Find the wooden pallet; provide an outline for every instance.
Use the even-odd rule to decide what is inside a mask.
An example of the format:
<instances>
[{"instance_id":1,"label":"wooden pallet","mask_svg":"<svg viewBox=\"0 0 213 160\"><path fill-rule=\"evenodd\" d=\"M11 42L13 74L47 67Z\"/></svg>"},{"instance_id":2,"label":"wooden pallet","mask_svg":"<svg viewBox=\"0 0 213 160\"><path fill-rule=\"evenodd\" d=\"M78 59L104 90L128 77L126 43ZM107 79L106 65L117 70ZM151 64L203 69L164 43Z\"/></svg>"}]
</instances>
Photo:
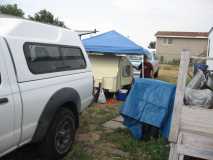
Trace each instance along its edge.
<instances>
[{"instance_id":1,"label":"wooden pallet","mask_svg":"<svg viewBox=\"0 0 213 160\"><path fill-rule=\"evenodd\" d=\"M213 110L209 109L205 109L198 106L186 106L183 102L185 87L190 60L191 58L196 59L208 59L213 60L212 58L198 57L190 57L189 51L183 51L181 54L181 58L178 79L176 92L176 96L174 106L172 122L172 126L169 139L171 146L169 160L183 160L185 155L204 159L213 160Z\"/></svg>"}]
</instances>

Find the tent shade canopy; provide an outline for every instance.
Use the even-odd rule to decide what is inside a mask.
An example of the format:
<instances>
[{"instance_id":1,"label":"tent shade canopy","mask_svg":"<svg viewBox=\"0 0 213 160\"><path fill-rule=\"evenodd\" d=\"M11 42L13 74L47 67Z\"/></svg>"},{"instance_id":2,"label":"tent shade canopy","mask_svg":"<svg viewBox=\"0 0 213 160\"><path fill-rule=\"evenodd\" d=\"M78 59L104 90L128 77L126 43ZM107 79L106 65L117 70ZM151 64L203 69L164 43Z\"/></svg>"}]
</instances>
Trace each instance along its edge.
<instances>
[{"instance_id":1,"label":"tent shade canopy","mask_svg":"<svg viewBox=\"0 0 213 160\"><path fill-rule=\"evenodd\" d=\"M118 54L135 55L139 55L146 54L146 49L145 49L119 33L115 31L110 31L103 34L98 35L90 38L84 39L83 42L85 48L88 53L95 52L95 53L114 54Z\"/></svg>"}]
</instances>

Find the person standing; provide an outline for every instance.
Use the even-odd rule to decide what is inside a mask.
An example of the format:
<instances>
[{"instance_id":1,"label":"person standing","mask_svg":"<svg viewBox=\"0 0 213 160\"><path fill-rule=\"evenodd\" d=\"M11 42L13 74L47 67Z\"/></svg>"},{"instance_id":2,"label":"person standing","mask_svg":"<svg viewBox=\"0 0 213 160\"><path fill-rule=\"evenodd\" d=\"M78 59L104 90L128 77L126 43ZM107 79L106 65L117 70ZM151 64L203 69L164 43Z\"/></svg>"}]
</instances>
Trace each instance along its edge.
<instances>
[{"instance_id":1,"label":"person standing","mask_svg":"<svg viewBox=\"0 0 213 160\"><path fill-rule=\"evenodd\" d=\"M142 79L143 73L143 65L144 67L144 78L154 78L154 73L152 64L148 61L148 59L147 55L144 55L144 65L141 63L138 67L137 69L140 70L140 76Z\"/></svg>"}]
</instances>

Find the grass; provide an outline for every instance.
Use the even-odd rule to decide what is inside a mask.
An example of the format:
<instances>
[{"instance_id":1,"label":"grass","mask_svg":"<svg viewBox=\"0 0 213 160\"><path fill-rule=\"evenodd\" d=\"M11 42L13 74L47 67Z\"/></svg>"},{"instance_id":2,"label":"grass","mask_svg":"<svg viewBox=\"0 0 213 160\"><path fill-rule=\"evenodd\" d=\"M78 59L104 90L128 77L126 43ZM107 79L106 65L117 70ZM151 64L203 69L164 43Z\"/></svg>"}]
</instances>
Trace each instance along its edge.
<instances>
[{"instance_id":1,"label":"grass","mask_svg":"<svg viewBox=\"0 0 213 160\"><path fill-rule=\"evenodd\" d=\"M80 144L76 144L74 147L74 148L71 152L65 159L66 160L93 160L93 158L90 154L89 155L85 149L84 151L84 146L83 146Z\"/></svg>"},{"instance_id":2,"label":"grass","mask_svg":"<svg viewBox=\"0 0 213 160\"><path fill-rule=\"evenodd\" d=\"M168 151L169 147L166 144L162 138L160 138L157 140L151 139L153 140L145 141L141 141L133 139L131 135L127 129L118 129L113 132L114 133L109 133L105 135L105 140L110 142L116 144L119 149L125 152L129 153L129 155L128 159L131 160L164 160L168 159Z\"/></svg>"},{"instance_id":3,"label":"grass","mask_svg":"<svg viewBox=\"0 0 213 160\"><path fill-rule=\"evenodd\" d=\"M73 149L65 159L66 160L167 160L169 152L169 147L167 143L161 138L154 140L154 139L147 141L140 141L133 139L133 138L127 129L119 129L115 130L107 129L102 126L103 123L108 121L119 115L119 108L123 103L119 102L113 105L94 104L85 111L83 113L81 116L81 125L78 131L76 139L77 139ZM176 83L177 80L178 66L170 65L162 65L160 71L159 75L159 79L172 83Z\"/></svg>"},{"instance_id":4,"label":"grass","mask_svg":"<svg viewBox=\"0 0 213 160\"><path fill-rule=\"evenodd\" d=\"M178 72L178 68L179 70L178 66L172 65L161 65L160 71L159 74L159 79L165 81L172 83L176 84L175 83L177 82Z\"/></svg>"},{"instance_id":5,"label":"grass","mask_svg":"<svg viewBox=\"0 0 213 160\"><path fill-rule=\"evenodd\" d=\"M94 104L87 109L81 116L81 125L78 131L77 136L77 140L72 152L64 159L67 160L93 160L106 159L108 158L107 153L108 155L107 148L111 148L105 142L101 140L105 133L111 132L113 131L105 129L102 125L103 123L108 121L117 116L118 116L118 112L119 106L122 104L119 102L114 105L110 105Z\"/></svg>"}]
</instances>

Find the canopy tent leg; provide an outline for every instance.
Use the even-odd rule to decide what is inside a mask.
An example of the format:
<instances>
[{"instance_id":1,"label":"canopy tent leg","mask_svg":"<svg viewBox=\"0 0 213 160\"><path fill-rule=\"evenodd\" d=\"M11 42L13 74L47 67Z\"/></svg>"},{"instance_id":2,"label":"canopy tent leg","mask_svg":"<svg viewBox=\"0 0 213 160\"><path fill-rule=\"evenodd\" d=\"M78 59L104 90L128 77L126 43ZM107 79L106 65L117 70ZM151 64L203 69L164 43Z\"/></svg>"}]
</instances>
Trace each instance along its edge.
<instances>
[{"instance_id":1,"label":"canopy tent leg","mask_svg":"<svg viewBox=\"0 0 213 160\"><path fill-rule=\"evenodd\" d=\"M140 74L140 78L144 78L144 55L141 55L141 59L142 69L142 74Z\"/></svg>"}]
</instances>

